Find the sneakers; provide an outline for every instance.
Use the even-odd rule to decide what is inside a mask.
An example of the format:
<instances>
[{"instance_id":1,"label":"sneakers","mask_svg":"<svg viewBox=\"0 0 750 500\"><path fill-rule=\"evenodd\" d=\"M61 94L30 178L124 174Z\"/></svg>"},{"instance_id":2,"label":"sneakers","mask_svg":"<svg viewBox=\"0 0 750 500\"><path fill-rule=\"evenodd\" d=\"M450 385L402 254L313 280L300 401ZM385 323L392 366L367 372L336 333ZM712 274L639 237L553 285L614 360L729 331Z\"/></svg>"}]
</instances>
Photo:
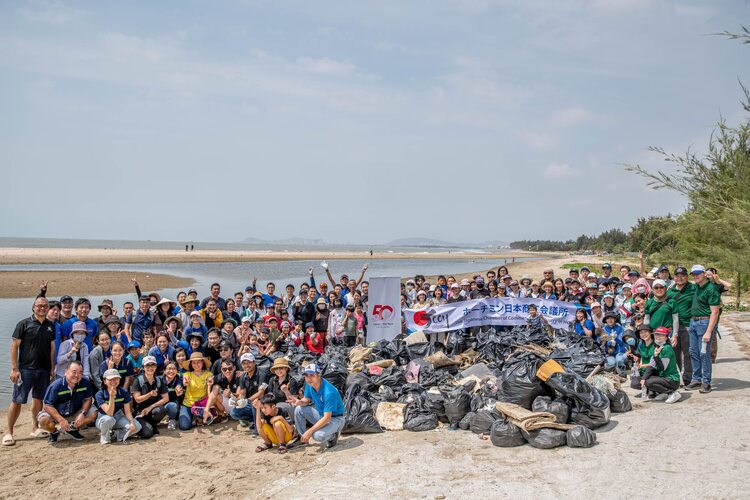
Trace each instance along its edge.
<instances>
[{"instance_id":1,"label":"sneakers","mask_svg":"<svg viewBox=\"0 0 750 500\"><path fill-rule=\"evenodd\" d=\"M680 400L681 398L681 394L677 391L673 391L667 398L665 401L665 404L672 404Z\"/></svg>"},{"instance_id":2,"label":"sneakers","mask_svg":"<svg viewBox=\"0 0 750 500\"><path fill-rule=\"evenodd\" d=\"M701 388L699 389L699 393L703 394L708 393L710 393L712 389L710 384L701 384Z\"/></svg>"},{"instance_id":3,"label":"sneakers","mask_svg":"<svg viewBox=\"0 0 750 500\"><path fill-rule=\"evenodd\" d=\"M654 401L665 401L668 399L669 395L670 394L664 393L660 393L653 398Z\"/></svg>"},{"instance_id":4,"label":"sneakers","mask_svg":"<svg viewBox=\"0 0 750 500\"><path fill-rule=\"evenodd\" d=\"M60 432L56 431L48 434L47 441L50 445L57 443Z\"/></svg>"},{"instance_id":5,"label":"sneakers","mask_svg":"<svg viewBox=\"0 0 750 500\"><path fill-rule=\"evenodd\" d=\"M700 381L692 381L684 387L687 390L692 390L701 387L701 385L702 385Z\"/></svg>"},{"instance_id":6,"label":"sneakers","mask_svg":"<svg viewBox=\"0 0 750 500\"><path fill-rule=\"evenodd\" d=\"M326 443L326 448L329 449L334 447L337 445L340 434L341 433L338 433Z\"/></svg>"},{"instance_id":7,"label":"sneakers","mask_svg":"<svg viewBox=\"0 0 750 500\"><path fill-rule=\"evenodd\" d=\"M103 445L107 445L111 443L111 441L110 436L106 436L102 435L100 438L100 444Z\"/></svg>"},{"instance_id":8,"label":"sneakers","mask_svg":"<svg viewBox=\"0 0 750 500\"><path fill-rule=\"evenodd\" d=\"M249 426L251 424L246 420L240 419L239 421L239 425L244 428Z\"/></svg>"},{"instance_id":9,"label":"sneakers","mask_svg":"<svg viewBox=\"0 0 750 500\"><path fill-rule=\"evenodd\" d=\"M63 431L64 433L73 439L77 441L81 441L85 439L78 429L71 425L68 431Z\"/></svg>"},{"instance_id":10,"label":"sneakers","mask_svg":"<svg viewBox=\"0 0 750 500\"><path fill-rule=\"evenodd\" d=\"M169 419L167 429L170 430L176 430L176 420L172 419Z\"/></svg>"},{"instance_id":11,"label":"sneakers","mask_svg":"<svg viewBox=\"0 0 750 500\"><path fill-rule=\"evenodd\" d=\"M636 398L640 398L644 400L646 400L647 396L647 388L644 386L639 393L635 395Z\"/></svg>"}]
</instances>

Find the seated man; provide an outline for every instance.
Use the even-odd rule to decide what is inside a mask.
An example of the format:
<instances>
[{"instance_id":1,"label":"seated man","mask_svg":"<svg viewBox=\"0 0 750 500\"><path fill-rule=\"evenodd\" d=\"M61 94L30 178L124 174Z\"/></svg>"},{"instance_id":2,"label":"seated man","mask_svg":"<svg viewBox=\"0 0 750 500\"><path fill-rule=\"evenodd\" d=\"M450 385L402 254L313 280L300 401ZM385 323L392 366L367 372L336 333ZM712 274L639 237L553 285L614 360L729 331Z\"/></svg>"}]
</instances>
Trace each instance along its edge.
<instances>
[{"instance_id":1,"label":"seated man","mask_svg":"<svg viewBox=\"0 0 750 500\"><path fill-rule=\"evenodd\" d=\"M225 420L228 415L234 419L240 420L240 417L246 415L243 411L248 401L240 396L240 380L241 376L236 373L236 366L234 360L230 358L226 358L216 361L220 366L219 373L215 376L215 380L212 390L214 396L215 406L219 414L219 421ZM243 417L243 421L248 420Z\"/></svg>"},{"instance_id":2,"label":"seated man","mask_svg":"<svg viewBox=\"0 0 750 500\"><path fill-rule=\"evenodd\" d=\"M63 377L56 380L48 386L43 402L43 409L38 415L39 427L49 432L48 443L52 444L56 443L61 431L77 441L84 439L79 430L96 419L97 411L92 406L93 389L91 383L83 376L84 370L80 361L74 360L68 364Z\"/></svg>"},{"instance_id":3,"label":"seated man","mask_svg":"<svg viewBox=\"0 0 750 500\"><path fill-rule=\"evenodd\" d=\"M288 405L285 407L277 406L276 401L276 397L272 394L266 394L257 401L256 426L259 435L264 442L256 448L256 452L261 452L270 449L274 445L278 445L278 453L283 454L287 452L287 444L297 435L292 423L293 413Z\"/></svg>"},{"instance_id":4,"label":"seated man","mask_svg":"<svg viewBox=\"0 0 750 500\"><path fill-rule=\"evenodd\" d=\"M338 390L329 382L321 377L321 368L313 362L304 367L304 374L306 385L304 391L304 397L300 399L293 396L292 400L295 407L294 419L297 431L301 436L299 440L303 443L308 443L311 438L323 444L327 449L336 445L340 433L343 428L345 408ZM313 425L307 430L308 423Z\"/></svg>"},{"instance_id":5,"label":"seated man","mask_svg":"<svg viewBox=\"0 0 750 500\"><path fill-rule=\"evenodd\" d=\"M95 398L98 414L95 425L100 431L100 444L105 445L111 443L111 431L119 430L117 439L124 444L129 436L139 432L142 425L134 418L131 407L131 397L129 392L119 386L121 376L117 369L107 369L103 375L103 388L95 394Z\"/></svg>"}]
</instances>

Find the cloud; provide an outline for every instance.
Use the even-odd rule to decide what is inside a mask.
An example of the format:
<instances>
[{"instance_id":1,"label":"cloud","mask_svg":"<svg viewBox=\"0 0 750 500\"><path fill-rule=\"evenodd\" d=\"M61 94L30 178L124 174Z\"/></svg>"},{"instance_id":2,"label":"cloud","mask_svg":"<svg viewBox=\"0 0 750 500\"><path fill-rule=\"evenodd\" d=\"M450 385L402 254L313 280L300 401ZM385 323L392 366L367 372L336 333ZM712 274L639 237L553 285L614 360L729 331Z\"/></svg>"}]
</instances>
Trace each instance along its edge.
<instances>
[{"instance_id":1,"label":"cloud","mask_svg":"<svg viewBox=\"0 0 750 500\"><path fill-rule=\"evenodd\" d=\"M529 132L521 135L521 139L533 148L537 150L547 150L557 146L559 144L559 140L555 137L548 134Z\"/></svg>"},{"instance_id":2,"label":"cloud","mask_svg":"<svg viewBox=\"0 0 750 500\"><path fill-rule=\"evenodd\" d=\"M553 125L564 126L568 126L579 125L598 121L599 117L593 113L581 107L569 107L557 111L550 117L550 121Z\"/></svg>"},{"instance_id":3,"label":"cloud","mask_svg":"<svg viewBox=\"0 0 750 500\"><path fill-rule=\"evenodd\" d=\"M354 73L358 67L346 61L340 61L326 57L314 59L316 58L303 57L296 60L298 65L303 70L318 74L338 76L348 75Z\"/></svg>"},{"instance_id":4,"label":"cloud","mask_svg":"<svg viewBox=\"0 0 750 500\"><path fill-rule=\"evenodd\" d=\"M544 177L550 179L558 179L572 177L576 177L578 174L578 172L571 168L569 164L565 163L551 163L544 168L543 175Z\"/></svg>"},{"instance_id":5,"label":"cloud","mask_svg":"<svg viewBox=\"0 0 750 500\"><path fill-rule=\"evenodd\" d=\"M40 0L33 0L28 2L24 5L16 9L16 13L28 21L38 23L60 25L65 24L85 14L85 11L64 5L58 2L48 2Z\"/></svg>"}]
</instances>

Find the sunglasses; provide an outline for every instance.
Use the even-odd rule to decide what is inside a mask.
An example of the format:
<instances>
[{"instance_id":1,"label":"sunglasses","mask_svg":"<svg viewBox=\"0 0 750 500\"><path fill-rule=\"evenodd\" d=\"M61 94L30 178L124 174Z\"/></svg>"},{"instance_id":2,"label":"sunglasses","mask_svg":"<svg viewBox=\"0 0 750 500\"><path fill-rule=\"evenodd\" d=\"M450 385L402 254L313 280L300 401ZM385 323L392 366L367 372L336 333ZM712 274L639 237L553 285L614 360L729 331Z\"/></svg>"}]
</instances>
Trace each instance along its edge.
<instances>
[{"instance_id":1,"label":"sunglasses","mask_svg":"<svg viewBox=\"0 0 750 500\"><path fill-rule=\"evenodd\" d=\"M227 368L221 368L221 371L224 372L229 372L234 371L234 369L230 367L225 367Z\"/></svg>"}]
</instances>

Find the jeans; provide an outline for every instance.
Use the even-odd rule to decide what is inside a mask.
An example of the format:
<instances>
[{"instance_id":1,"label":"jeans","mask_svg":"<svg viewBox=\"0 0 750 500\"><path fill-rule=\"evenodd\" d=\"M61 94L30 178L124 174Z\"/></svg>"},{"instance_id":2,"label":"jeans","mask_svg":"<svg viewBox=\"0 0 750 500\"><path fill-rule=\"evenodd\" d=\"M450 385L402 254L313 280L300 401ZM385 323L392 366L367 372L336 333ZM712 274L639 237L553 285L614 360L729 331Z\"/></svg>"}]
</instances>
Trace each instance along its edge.
<instances>
[{"instance_id":1,"label":"jeans","mask_svg":"<svg viewBox=\"0 0 750 500\"><path fill-rule=\"evenodd\" d=\"M254 424L256 411L249 401L246 407L240 408L233 408L229 409L229 415L231 419L238 420L244 420Z\"/></svg>"},{"instance_id":2,"label":"jeans","mask_svg":"<svg viewBox=\"0 0 750 500\"><path fill-rule=\"evenodd\" d=\"M166 410L167 414L169 420L175 420L178 418L180 411L180 407L179 403L175 402L170 402L163 406Z\"/></svg>"},{"instance_id":3,"label":"jeans","mask_svg":"<svg viewBox=\"0 0 750 500\"><path fill-rule=\"evenodd\" d=\"M677 332L677 344L674 348L678 367L682 372L682 380L685 385L690 383L692 375L692 367L690 351L690 344L689 327L681 324L680 325Z\"/></svg>"},{"instance_id":4,"label":"jeans","mask_svg":"<svg viewBox=\"0 0 750 500\"><path fill-rule=\"evenodd\" d=\"M712 338L706 345L705 352L701 352L703 349L703 343L702 338L706 331L710 319L693 320L690 323L689 331L690 345L690 355L692 367L692 381L702 382L704 384L710 384L712 371L711 350L711 346L714 339Z\"/></svg>"},{"instance_id":5,"label":"jeans","mask_svg":"<svg viewBox=\"0 0 750 500\"><path fill-rule=\"evenodd\" d=\"M129 427L130 423L122 410L118 411L112 416L100 413L97 418L95 425L100 431L102 437L108 442L110 441L110 431L115 430L119 430L123 431ZM136 420L134 419L137 434L141 429L141 424ZM124 432L117 436L121 440L124 436Z\"/></svg>"},{"instance_id":6,"label":"jeans","mask_svg":"<svg viewBox=\"0 0 750 500\"><path fill-rule=\"evenodd\" d=\"M621 353L613 356L606 356L606 364L607 368L612 368L616 365L623 370L625 366L625 362L627 359L627 353Z\"/></svg>"},{"instance_id":7,"label":"jeans","mask_svg":"<svg viewBox=\"0 0 750 500\"><path fill-rule=\"evenodd\" d=\"M301 407L296 407L294 415L295 425L297 432L301 435L305 433L307 429L307 423L315 424L322 418L314 406L303 406ZM345 420L342 415L337 417L332 417L329 423L314 432L312 438L319 442L327 442L339 434L343 428Z\"/></svg>"}]
</instances>

